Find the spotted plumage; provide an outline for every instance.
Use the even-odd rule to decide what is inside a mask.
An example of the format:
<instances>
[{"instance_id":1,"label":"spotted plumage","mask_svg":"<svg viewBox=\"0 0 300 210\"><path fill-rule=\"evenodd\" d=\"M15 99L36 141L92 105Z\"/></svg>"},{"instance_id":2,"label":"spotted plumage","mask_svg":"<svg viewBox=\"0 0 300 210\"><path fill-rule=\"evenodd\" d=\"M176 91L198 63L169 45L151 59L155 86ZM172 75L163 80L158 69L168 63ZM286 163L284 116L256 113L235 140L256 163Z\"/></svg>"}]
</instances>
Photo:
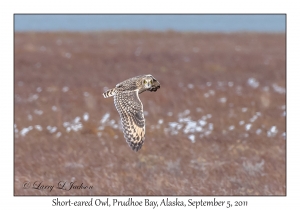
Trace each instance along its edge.
<instances>
[{"instance_id":1,"label":"spotted plumage","mask_svg":"<svg viewBox=\"0 0 300 210\"><path fill-rule=\"evenodd\" d=\"M142 146L144 142L145 138L145 120L143 112L143 105L140 100L138 95L146 90L151 91L157 91L160 87L160 83L151 75L142 75L140 76L134 77L117 84L115 88L106 91L103 95L105 98L113 96L115 106L121 118L124 136L126 140L129 145L134 151L138 151Z\"/></svg>"}]
</instances>

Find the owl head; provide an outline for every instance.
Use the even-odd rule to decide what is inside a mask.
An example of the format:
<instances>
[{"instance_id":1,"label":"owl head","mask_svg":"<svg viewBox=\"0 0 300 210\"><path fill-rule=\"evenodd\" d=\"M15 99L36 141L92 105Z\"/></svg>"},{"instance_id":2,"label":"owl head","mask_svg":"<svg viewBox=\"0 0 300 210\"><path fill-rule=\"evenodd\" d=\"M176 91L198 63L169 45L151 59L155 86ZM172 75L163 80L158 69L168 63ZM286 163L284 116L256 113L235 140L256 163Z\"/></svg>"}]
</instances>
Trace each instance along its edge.
<instances>
[{"instance_id":1,"label":"owl head","mask_svg":"<svg viewBox=\"0 0 300 210\"><path fill-rule=\"evenodd\" d=\"M159 87L160 89L160 85L159 83L153 76L149 74L150 75L145 75L142 81L142 84L144 88L149 90L152 91L156 91Z\"/></svg>"},{"instance_id":2,"label":"owl head","mask_svg":"<svg viewBox=\"0 0 300 210\"><path fill-rule=\"evenodd\" d=\"M149 75L147 75L147 76L143 78L142 85L145 86L143 87L147 89L150 88L153 84L153 80L151 76Z\"/></svg>"}]
</instances>

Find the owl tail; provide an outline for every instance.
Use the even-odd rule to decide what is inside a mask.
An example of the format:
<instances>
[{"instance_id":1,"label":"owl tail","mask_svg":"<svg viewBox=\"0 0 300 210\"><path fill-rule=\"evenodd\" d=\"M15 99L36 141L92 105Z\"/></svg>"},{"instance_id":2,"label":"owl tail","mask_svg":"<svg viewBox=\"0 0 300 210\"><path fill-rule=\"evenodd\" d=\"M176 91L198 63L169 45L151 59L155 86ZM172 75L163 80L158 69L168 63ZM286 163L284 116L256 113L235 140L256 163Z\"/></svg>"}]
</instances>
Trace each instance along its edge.
<instances>
[{"instance_id":1,"label":"owl tail","mask_svg":"<svg viewBox=\"0 0 300 210\"><path fill-rule=\"evenodd\" d=\"M115 95L115 88L107 90L105 93L103 93L104 98L107 98Z\"/></svg>"}]
</instances>

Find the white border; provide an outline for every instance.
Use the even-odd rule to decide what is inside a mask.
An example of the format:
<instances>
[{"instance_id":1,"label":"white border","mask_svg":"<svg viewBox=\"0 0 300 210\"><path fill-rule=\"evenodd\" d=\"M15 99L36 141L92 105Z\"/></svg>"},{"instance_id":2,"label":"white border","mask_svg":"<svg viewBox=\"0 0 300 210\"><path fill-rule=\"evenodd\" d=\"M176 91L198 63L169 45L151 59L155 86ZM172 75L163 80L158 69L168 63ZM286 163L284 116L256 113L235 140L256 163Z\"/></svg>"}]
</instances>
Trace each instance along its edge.
<instances>
[{"instance_id":1,"label":"white border","mask_svg":"<svg viewBox=\"0 0 300 210\"><path fill-rule=\"evenodd\" d=\"M297 132L299 125L298 121L299 117L299 80L299 47L299 26L300 18L297 5L289 2L289 4L283 1L259 1L255 0L242 2L237 0L233 1L168 1L161 2L157 0L151 1L86 1L78 3L73 1L60 1L54 0L49 2L39 1L16 1L6 2L2 4L1 13L1 72L1 95L2 99L1 108L1 133L3 134L1 140L1 179L2 183L1 188L1 206L26 207L30 207L31 209L50 208L54 197L13 197L13 190L13 95L13 13L64 13L68 12L73 13L160 13L269 13L287 13L287 89L287 158L288 162L287 167L287 197L242 197L238 196L234 197L215 197L220 200L247 200L249 204L247 209L259 209L267 207L270 209L289 207L297 208L298 204L299 184L299 135ZM61 199L65 198L75 200L89 199L86 197L58 197ZM210 199L213 197L198 197L194 199ZM150 197L154 200L161 200L161 197ZM179 197L188 199L191 197ZM136 197L142 199L144 197Z\"/></svg>"}]
</instances>

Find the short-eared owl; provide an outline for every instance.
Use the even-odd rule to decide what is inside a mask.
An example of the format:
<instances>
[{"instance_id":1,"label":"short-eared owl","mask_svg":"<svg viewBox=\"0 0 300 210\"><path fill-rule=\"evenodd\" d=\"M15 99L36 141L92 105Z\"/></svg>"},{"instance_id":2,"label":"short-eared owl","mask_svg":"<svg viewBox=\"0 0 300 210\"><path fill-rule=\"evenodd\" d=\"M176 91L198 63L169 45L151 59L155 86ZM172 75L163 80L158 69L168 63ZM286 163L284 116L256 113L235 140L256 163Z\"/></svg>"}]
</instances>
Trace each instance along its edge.
<instances>
[{"instance_id":1,"label":"short-eared owl","mask_svg":"<svg viewBox=\"0 0 300 210\"><path fill-rule=\"evenodd\" d=\"M114 96L114 103L117 110L121 118L124 136L126 140L129 145L133 150L138 151L142 146L144 142L145 138L145 121L143 111L143 105L140 100L138 94L139 94L147 90L150 91L157 91L158 88L160 88L160 83L151 75L142 75L140 76L134 77L117 84L115 88L106 91L103 95L105 98L109 97Z\"/></svg>"}]
</instances>

